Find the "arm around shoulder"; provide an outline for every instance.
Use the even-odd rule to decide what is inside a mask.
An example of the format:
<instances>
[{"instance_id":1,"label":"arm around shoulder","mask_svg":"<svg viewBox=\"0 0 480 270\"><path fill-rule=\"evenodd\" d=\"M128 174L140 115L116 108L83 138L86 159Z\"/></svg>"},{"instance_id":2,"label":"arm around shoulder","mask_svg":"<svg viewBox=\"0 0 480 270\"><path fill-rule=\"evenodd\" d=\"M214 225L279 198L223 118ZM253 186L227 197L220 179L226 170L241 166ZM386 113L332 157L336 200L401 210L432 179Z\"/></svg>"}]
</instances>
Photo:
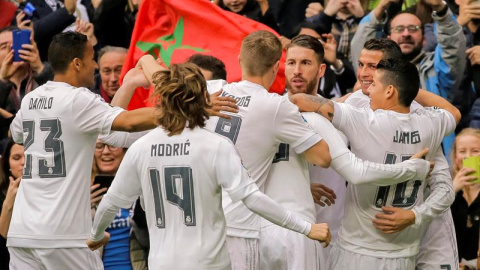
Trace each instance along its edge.
<instances>
[{"instance_id":1,"label":"arm around shoulder","mask_svg":"<svg viewBox=\"0 0 480 270\"><path fill-rule=\"evenodd\" d=\"M461 118L461 114L459 110L453 105L445 99L437 95L422 89L420 89L415 100L416 101L420 104L425 107L438 107L447 111L451 113L454 118L456 122L456 124L458 124Z\"/></svg>"}]
</instances>

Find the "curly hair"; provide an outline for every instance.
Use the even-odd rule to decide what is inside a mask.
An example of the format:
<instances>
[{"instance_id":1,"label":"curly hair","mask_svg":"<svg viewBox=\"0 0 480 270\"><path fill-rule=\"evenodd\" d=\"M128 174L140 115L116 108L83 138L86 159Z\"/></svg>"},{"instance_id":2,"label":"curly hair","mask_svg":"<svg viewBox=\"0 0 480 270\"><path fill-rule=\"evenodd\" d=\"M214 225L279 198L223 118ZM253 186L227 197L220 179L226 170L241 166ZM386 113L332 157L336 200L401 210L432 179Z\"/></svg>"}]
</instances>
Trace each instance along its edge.
<instances>
[{"instance_id":1,"label":"curly hair","mask_svg":"<svg viewBox=\"0 0 480 270\"><path fill-rule=\"evenodd\" d=\"M210 107L209 102L209 96L207 92L206 82L198 67L194 64L190 63L185 63L181 64L173 64L169 70L164 70L156 72L153 76L153 82L156 87L152 96L155 100L155 104L159 111L158 123L169 132L169 136L180 134L186 127L193 129L196 127L205 127L205 122L209 116L207 111Z\"/></svg>"}]
</instances>

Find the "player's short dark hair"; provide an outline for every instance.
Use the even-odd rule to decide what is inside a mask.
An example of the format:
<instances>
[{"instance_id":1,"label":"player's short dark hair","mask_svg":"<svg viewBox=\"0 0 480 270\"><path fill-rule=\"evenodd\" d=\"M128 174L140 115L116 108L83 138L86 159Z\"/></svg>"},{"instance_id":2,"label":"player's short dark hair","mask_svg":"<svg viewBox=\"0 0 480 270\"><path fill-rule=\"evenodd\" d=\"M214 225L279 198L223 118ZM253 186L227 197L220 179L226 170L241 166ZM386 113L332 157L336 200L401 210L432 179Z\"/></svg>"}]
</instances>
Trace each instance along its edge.
<instances>
[{"instance_id":1,"label":"player's short dark hair","mask_svg":"<svg viewBox=\"0 0 480 270\"><path fill-rule=\"evenodd\" d=\"M319 40L311 36L307 35L299 35L295 37L291 40L291 41L286 47L286 51L293 47L300 47L310 49L314 51L316 56L319 63L323 63L324 57L324 50L323 46Z\"/></svg>"},{"instance_id":2,"label":"player's short dark hair","mask_svg":"<svg viewBox=\"0 0 480 270\"><path fill-rule=\"evenodd\" d=\"M202 69L209 71L212 73L212 79L221 79L226 80L227 75L226 72L225 64L219 59L213 56L209 55L198 54L194 54L188 58L187 62L193 63L195 64Z\"/></svg>"},{"instance_id":3,"label":"player's short dark hair","mask_svg":"<svg viewBox=\"0 0 480 270\"><path fill-rule=\"evenodd\" d=\"M402 52L398 44L394 41L390 39L384 38L373 38L369 40L364 44L364 49L366 50L377 51L382 51L383 53L383 59L399 59L403 57Z\"/></svg>"},{"instance_id":4,"label":"player's short dark hair","mask_svg":"<svg viewBox=\"0 0 480 270\"><path fill-rule=\"evenodd\" d=\"M82 34L75 32L64 32L54 36L48 50L48 61L52 68L55 73L64 73L67 69L70 63L76 58L82 59L85 53L88 40L86 36Z\"/></svg>"},{"instance_id":5,"label":"player's short dark hair","mask_svg":"<svg viewBox=\"0 0 480 270\"><path fill-rule=\"evenodd\" d=\"M417 95L419 90L420 84L420 80L418 71L415 65L406 60L400 59L384 59L379 62L377 66L377 71L383 71L383 76L382 83L385 85L392 85L397 88L398 92L398 99L400 104L404 106L409 107Z\"/></svg>"}]
</instances>

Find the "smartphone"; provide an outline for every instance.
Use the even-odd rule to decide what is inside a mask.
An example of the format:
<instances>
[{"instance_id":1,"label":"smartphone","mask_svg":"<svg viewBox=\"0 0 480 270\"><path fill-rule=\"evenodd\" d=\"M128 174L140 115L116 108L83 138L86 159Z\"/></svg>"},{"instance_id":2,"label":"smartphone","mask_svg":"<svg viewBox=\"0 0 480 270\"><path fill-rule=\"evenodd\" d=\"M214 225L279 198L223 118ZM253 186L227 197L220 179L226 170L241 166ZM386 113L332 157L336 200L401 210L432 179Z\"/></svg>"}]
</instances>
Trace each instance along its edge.
<instances>
[{"instance_id":1,"label":"smartphone","mask_svg":"<svg viewBox=\"0 0 480 270\"><path fill-rule=\"evenodd\" d=\"M100 187L97 189L100 189L104 187L109 188L114 178L114 176L108 175L96 175L94 179L94 184L100 184Z\"/></svg>"},{"instance_id":2,"label":"smartphone","mask_svg":"<svg viewBox=\"0 0 480 270\"><path fill-rule=\"evenodd\" d=\"M33 15L36 10L34 6L30 3L28 1L25 5L24 9L23 7L23 11L25 14L25 18L24 16L23 20L31 20L33 19Z\"/></svg>"},{"instance_id":3,"label":"smartphone","mask_svg":"<svg viewBox=\"0 0 480 270\"><path fill-rule=\"evenodd\" d=\"M23 44L31 44L30 42L31 30L21 29L19 30L14 30L12 31L13 37L13 44L12 48L14 51L14 55L13 60L14 62L18 62L23 61L20 57L18 51L23 48L22 47Z\"/></svg>"}]
</instances>

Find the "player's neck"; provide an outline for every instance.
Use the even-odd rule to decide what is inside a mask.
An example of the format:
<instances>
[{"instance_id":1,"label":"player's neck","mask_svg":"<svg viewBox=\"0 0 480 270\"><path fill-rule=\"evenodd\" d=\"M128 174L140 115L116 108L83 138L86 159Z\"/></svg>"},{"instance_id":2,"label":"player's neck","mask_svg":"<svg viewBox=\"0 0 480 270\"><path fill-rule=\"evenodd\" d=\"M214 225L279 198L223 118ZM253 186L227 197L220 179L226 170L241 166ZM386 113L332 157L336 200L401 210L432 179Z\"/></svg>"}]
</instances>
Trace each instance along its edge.
<instances>
[{"instance_id":1,"label":"player's neck","mask_svg":"<svg viewBox=\"0 0 480 270\"><path fill-rule=\"evenodd\" d=\"M410 107L406 107L399 104L390 104L386 106L385 110L389 110L394 111L398 113L406 114L410 113Z\"/></svg>"},{"instance_id":2,"label":"player's neck","mask_svg":"<svg viewBox=\"0 0 480 270\"><path fill-rule=\"evenodd\" d=\"M251 76L245 75L241 77L243 78L242 79L253 83L258 84L262 86L266 89L268 90L270 88L271 84L270 79L265 76Z\"/></svg>"},{"instance_id":3,"label":"player's neck","mask_svg":"<svg viewBox=\"0 0 480 270\"><path fill-rule=\"evenodd\" d=\"M71 75L69 72L67 72L63 74L55 74L54 76L54 80L52 81L59 82L63 82L75 87L82 87L76 77Z\"/></svg>"}]
</instances>

